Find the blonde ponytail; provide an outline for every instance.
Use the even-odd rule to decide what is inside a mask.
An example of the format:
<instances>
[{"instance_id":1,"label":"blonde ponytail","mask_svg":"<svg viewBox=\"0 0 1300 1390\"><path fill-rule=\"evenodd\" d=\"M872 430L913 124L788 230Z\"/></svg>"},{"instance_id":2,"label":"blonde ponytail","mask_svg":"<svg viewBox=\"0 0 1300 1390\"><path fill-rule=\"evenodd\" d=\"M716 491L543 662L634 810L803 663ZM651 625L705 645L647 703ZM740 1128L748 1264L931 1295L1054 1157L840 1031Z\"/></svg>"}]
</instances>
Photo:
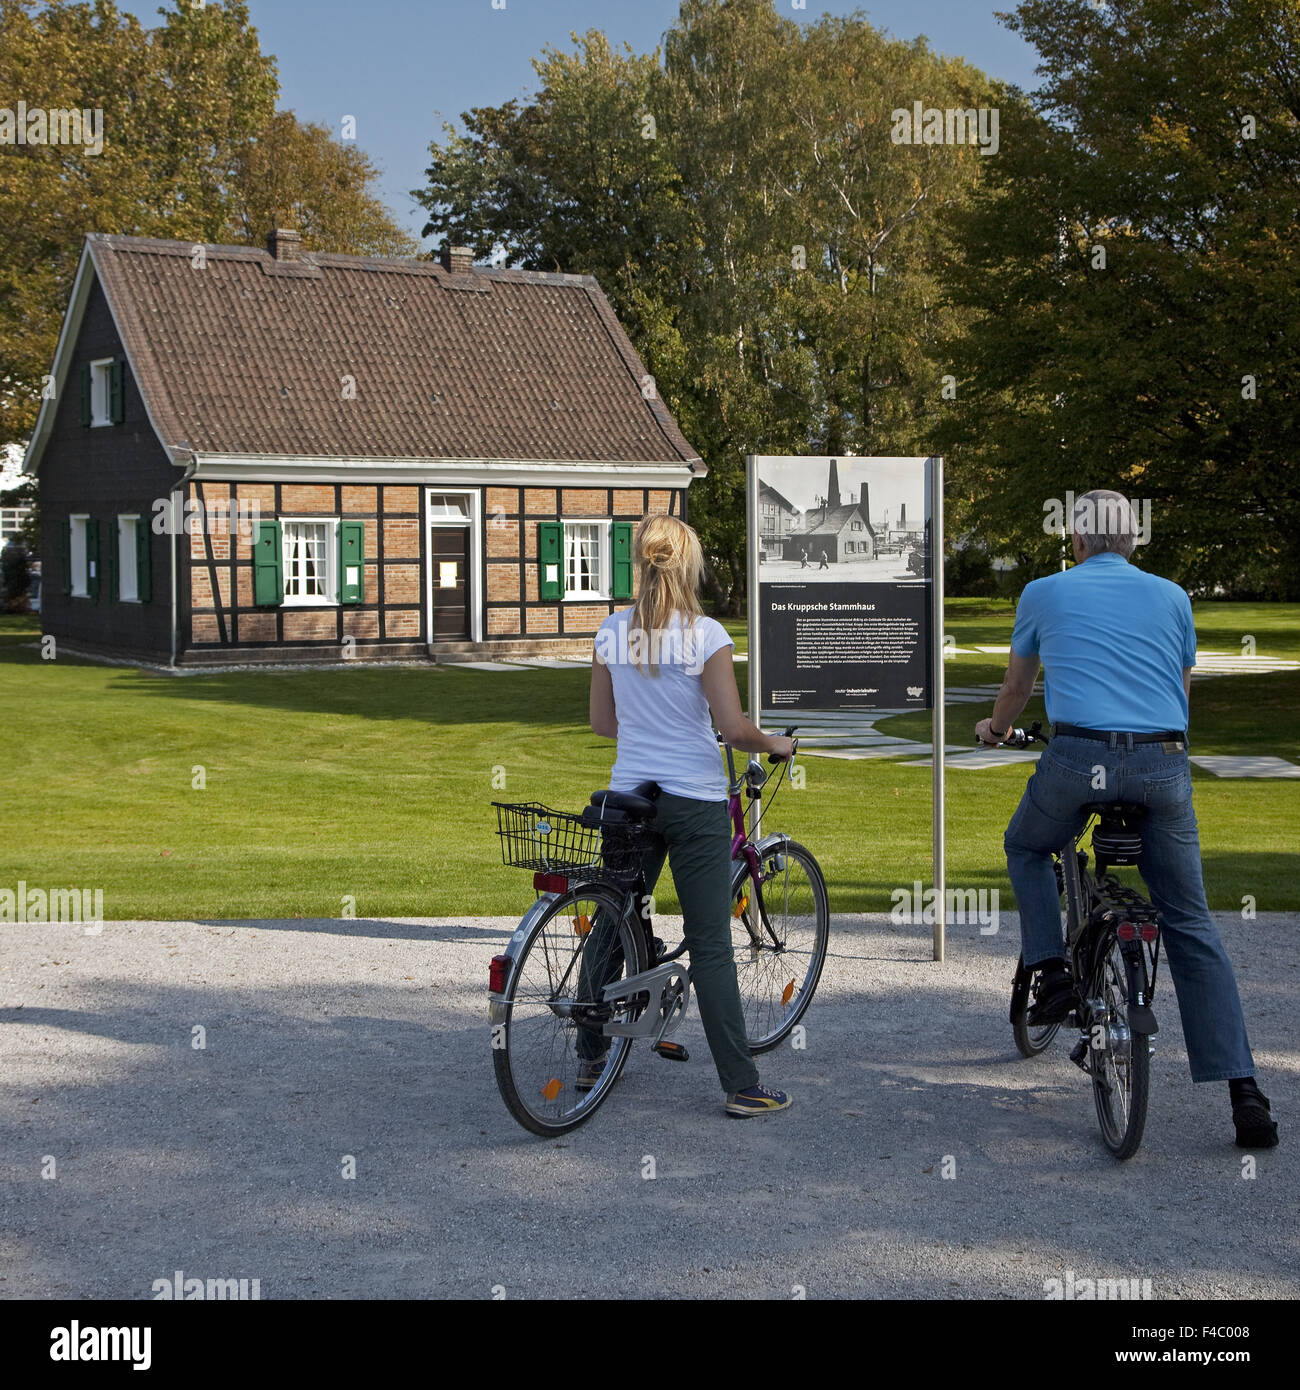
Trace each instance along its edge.
<instances>
[{"instance_id":1,"label":"blonde ponytail","mask_svg":"<svg viewBox=\"0 0 1300 1390\"><path fill-rule=\"evenodd\" d=\"M658 675L658 664L655 658L659 645L675 614L680 614L684 630L690 630L695 618L702 614L699 591L703 568L703 552L696 532L677 517L659 514L645 517L638 527L634 539L634 561L639 571L639 594L633 609L630 628L641 631L640 650L647 653L648 674Z\"/></svg>"}]
</instances>

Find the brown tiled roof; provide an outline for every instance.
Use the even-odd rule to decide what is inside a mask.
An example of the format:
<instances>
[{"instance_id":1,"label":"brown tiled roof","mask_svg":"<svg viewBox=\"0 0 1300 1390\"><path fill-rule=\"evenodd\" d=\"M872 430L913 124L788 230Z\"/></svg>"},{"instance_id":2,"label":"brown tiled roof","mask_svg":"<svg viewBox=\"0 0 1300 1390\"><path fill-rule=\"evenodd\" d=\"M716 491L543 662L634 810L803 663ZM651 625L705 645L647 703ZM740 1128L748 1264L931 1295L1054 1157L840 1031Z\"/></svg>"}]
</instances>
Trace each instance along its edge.
<instances>
[{"instance_id":1,"label":"brown tiled roof","mask_svg":"<svg viewBox=\"0 0 1300 1390\"><path fill-rule=\"evenodd\" d=\"M90 252L154 423L168 449L214 454L363 459L457 459L618 462L675 465L699 460L661 401L642 394L645 369L594 278L481 268L453 275L436 263L308 253L298 262L277 262L261 248L207 246L205 269L195 268L191 243L95 234L88 238ZM344 399L344 376L355 378L355 399Z\"/></svg>"},{"instance_id":2,"label":"brown tiled roof","mask_svg":"<svg viewBox=\"0 0 1300 1390\"><path fill-rule=\"evenodd\" d=\"M821 509L811 509L804 514L806 526L816 522L815 529L794 535L818 536L837 535L855 516L861 520L865 520L859 503L851 503L842 505L831 510L828 515L823 515ZM872 529L868 521L868 530Z\"/></svg>"}]
</instances>

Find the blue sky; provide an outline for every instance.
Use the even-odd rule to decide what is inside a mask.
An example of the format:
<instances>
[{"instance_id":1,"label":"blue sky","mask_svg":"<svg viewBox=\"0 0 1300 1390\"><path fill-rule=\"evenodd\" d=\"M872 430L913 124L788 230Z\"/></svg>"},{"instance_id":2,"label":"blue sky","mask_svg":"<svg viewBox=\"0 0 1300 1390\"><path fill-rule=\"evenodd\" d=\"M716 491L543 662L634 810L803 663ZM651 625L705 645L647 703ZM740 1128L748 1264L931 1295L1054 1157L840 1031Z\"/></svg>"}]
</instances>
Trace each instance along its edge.
<instances>
[{"instance_id":1,"label":"blue sky","mask_svg":"<svg viewBox=\"0 0 1300 1390\"><path fill-rule=\"evenodd\" d=\"M529 61L547 44L568 48L570 31L603 30L615 44L627 43L640 53L653 50L678 13L678 0L505 0L505 9L494 9L490 0L248 0L263 52L276 56L281 87L280 102L304 120L317 121L337 131L345 113L357 117L357 142L382 169L379 192L398 220L417 238L425 216L407 192L423 184L429 140L441 137L441 125L471 107L494 105L532 92L535 78ZM1016 0L890 0L862 5L845 0L807 0L807 9L795 11L791 0L773 0L782 12L801 22L827 12L844 16L860 8L870 23L906 40L923 33L937 52L962 57L988 73L1033 89L1035 52L994 17L995 10L1014 10ZM120 8L133 12L147 25L155 24L159 3L120 2Z\"/></svg>"}]
</instances>

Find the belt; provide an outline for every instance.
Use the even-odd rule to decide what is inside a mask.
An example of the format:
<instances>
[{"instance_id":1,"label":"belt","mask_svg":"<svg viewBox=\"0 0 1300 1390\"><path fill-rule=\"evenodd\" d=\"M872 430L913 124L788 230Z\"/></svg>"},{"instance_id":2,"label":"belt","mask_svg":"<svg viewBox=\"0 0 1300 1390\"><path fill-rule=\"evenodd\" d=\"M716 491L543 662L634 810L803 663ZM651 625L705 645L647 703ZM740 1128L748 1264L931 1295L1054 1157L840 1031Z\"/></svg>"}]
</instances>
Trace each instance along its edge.
<instances>
[{"instance_id":1,"label":"belt","mask_svg":"<svg viewBox=\"0 0 1300 1390\"><path fill-rule=\"evenodd\" d=\"M1058 723L1053 726L1053 735L1076 737L1111 743L1121 742L1126 743L1141 744L1163 742L1186 742L1186 731L1169 731L1153 733L1128 733L1121 731L1108 731L1086 728L1069 724Z\"/></svg>"}]
</instances>

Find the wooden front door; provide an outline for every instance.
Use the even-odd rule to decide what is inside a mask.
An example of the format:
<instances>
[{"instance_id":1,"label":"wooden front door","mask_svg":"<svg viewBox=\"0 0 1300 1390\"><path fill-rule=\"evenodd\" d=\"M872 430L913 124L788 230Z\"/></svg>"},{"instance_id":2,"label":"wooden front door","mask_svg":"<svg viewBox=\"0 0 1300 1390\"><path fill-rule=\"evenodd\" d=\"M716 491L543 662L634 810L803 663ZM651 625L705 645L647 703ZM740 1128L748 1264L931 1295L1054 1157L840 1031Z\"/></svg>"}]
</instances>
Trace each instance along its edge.
<instances>
[{"instance_id":1,"label":"wooden front door","mask_svg":"<svg viewBox=\"0 0 1300 1390\"><path fill-rule=\"evenodd\" d=\"M430 558L432 573L432 641L468 640L470 635L469 617L468 554L469 528L464 526L432 526L430 530Z\"/></svg>"}]
</instances>

